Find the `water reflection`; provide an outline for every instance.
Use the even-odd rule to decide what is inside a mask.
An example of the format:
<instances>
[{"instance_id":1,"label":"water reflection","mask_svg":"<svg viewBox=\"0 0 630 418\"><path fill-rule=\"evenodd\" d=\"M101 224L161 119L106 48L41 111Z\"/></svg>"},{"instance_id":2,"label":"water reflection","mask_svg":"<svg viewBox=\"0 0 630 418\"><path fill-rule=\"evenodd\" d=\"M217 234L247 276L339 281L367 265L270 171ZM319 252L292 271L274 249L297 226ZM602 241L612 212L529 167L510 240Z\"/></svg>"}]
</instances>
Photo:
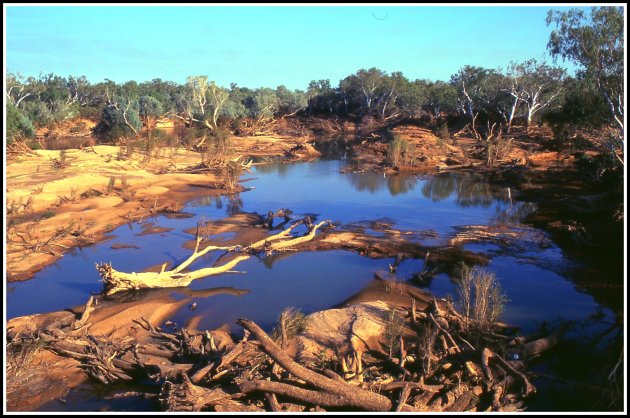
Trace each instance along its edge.
<instances>
[{"instance_id":1,"label":"water reflection","mask_svg":"<svg viewBox=\"0 0 630 418\"><path fill-rule=\"evenodd\" d=\"M424 179L419 178L411 175L401 174L388 175L368 172L369 173L347 173L344 177L352 186L356 190L362 192L366 191L373 194L385 189L393 196L409 193L415 189L418 183L422 184L421 191L423 196L435 202L443 201L454 195L456 204L463 208L479 206L485 208L489 207L496 201L508 202L510 199L507 189L499 189L482 180L479 176L468 173L444 173Z\"/></svg>"},{"instance_id":2,"label":"water reflection","mask_svg":"<svg viewBox=\"0 0 630 418\"><path fill-rule=\"evenodd\" d=\"M64 150L75 149L81 146L91 146L96 145L96 139L88 136L89 137L67 137L49 138L39 139L38 141L41 146L46 150Z\"/></svg>"},{"instance_id":3,"label":"water reflection","mask_svg":"<svg viewBox=\"0 0 630 418\"><path fill-rule=\"evenodd\" d=\"M396 196L401 194L405 194L414 190L416 186L418 179L407 175L389 175L389 176L378 173L373 173L348 173L344 176L357 191L366 191L372 194L386 188L389 192L391 196Z\"/></svg>"},{"instance_id":4,"label":"water reflection","mask_svg":"<svg viewBox=\"0 0 630 418\"><path fill-rule=\"evenodd\" d=\"M423 195L435 202L443 200L448 198L454 194L457 205L464 208L481 206L485 208L490 206L496 199L505 201L509 200L508 196L504 194L493 193L492 187L487 183L482 181L479 177L469 173L456 174L450 173L446 173L429 178L425 181L422 188Z\"/></svg>"},{"instance_id":5,"label":"water reflection","mask_svg":"<svg viewBox=\"0 0 630 418\"><path fill-rule=\"evenodd\" d=\"M285 177L290 172L292 168L296 168L294 164L290 164L279 162L274 163L256 166L256 173L265 174L276 174L281 177Z\"/></svg>"}]
</instances>

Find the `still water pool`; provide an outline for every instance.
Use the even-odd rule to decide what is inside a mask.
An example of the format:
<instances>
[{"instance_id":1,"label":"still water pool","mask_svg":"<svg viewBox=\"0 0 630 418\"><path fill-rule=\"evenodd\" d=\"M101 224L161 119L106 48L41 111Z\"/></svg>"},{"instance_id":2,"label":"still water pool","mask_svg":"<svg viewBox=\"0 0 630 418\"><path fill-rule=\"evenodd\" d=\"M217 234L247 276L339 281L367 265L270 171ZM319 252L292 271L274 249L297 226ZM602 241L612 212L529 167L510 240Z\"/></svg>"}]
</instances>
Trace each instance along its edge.
<instances>
[{"instance_id":1,"label":"still water pool","mask_svg":"<svg viewBox=\"0 0 630 418\"><path fill-rule=\"evenodd\" d=\"M578 261L567 259L545 233L522 224L523 218L536 209L534 204L522 202L504 187L494 187L472 174L445 173L426 177L364 173L341 173L345 162L337 160L322 160L317 162L258 166L245 180L244 185L255 187L239 195L199 199L188 203L183 210L195 216L174 220L160 215L146 221L171 230L158 234L140 235L145 225L133 223L117 228L106 242L72 251L27 282L7 284L6 308L8 317L58 310L84 304L91 292L100 291L99 276L94 266L96 262L107 261L120 271L139 271L166 261L181 262L191 253L182 246L193 236L183 231L197 225L197 221L220 219L240 211L265 213L287 207L297 216L309 214L320 220L329 219L347 226L377 220L393 223L394 228L418 232L424 245L443 246L462 228L473 225L501 225L519 233L514 240L501 244L468 244L463 248L488 255L491 259L488 269L497 275L509 300L502 318L504 322L520 326L525 334L538 329L542 322L562 320L589 324L588 334L599 332L615 321L611 311L580 290L566 277L565 272L580 266ZM184 306L171 320L183 325L194 316L203 316L198 327L210 329L228 323L236 331L235 318L248 317L269 331L283 309L292 305L307 313L335 306L367 286L377 271L387 271L391 259L373 260L345 250L319 252L287 253L265 260L251 258L237 266L246 274L226 274L195 281L190 286L194 289L229 287L248 291L241 294L220 293L206 298L196 298L197 307L194 312ZM443 273L432 280L428 288L438 296L456 295L454 282ZM405 260L397 270L398 279L410 279L413 273L422 270L424 260ZM203 258L192 267L208 265L216 260L217 255ZM139 248L111 249L112 244L131 244ZM556 401L545 399L539 409L546 409ZM550 410L563 409L560 404Z\"/></svg>"}]
</instances>

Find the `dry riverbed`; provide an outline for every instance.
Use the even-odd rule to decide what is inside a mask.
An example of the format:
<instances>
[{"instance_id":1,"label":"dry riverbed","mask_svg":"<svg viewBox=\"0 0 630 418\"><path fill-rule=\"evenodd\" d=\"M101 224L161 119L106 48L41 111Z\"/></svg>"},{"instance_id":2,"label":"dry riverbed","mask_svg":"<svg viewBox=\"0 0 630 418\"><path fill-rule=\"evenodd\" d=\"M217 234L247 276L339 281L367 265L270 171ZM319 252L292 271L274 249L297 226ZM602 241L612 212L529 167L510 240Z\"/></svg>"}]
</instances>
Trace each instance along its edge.
<instances>
[{"instance_id":1,"label":"dry riverbed","mask_svg":"<svg viewBox=\"0 0 630 418\"><path fill-rule=\"evenodd\" d=\"M8 322L8 409L32 411L48 401L63 398L69 390L91 377L105 383L144 381L147 377L161 385L160 394L143 394L155 397L162 409L177 411L320 411L324 409L392 411L521 411L525 406L523 400L535 392L524 371L523 361L504 361L505 353L517 360L536 355L557 343L557 335L545 335L538 339L514 338L513 329L501 326L485 331L473 330L445 299L437 301L424 291L377 275L371 284L336 308L314 313L290 332L282 324L272 340L250 320L237 321L248 332L242 340L223 327L213 330L197 329L194 319L178 331L164 328L172 314L196 298L218 293L239 294L233 287L208 290L176 289L184 297L174 298L170 289L152 289L128 299L126 292L110 296L101 295L71 310L15 318ZM127 155L118 147L101 145L88 148L62 151L37 151L7 161L7 280L25 280L75 246L94 244L107 238L107 232L123 224L163 213L177 214L189 199L238 192L242 187L229 190L220 171L200 168L204 155L183 149L165 148L149 159L142 153ZM349 250L373 258L425 258L427 276L436 272L450 272L457 262L465 260L472 264L486 264L484 256L460 249L462 242L512 239L511 231L499 231L478 227L460 232L446 248L424 247L411 231L397 230L386 224L372 223L341 226L333 224L323 226L314 237L287 251ZM456 146L444 143L428 131L419 128L398 132L413 145L418 167L399 167L401 172L476 167L464 151L466 140ZM294 161L316 158L319 154L304 138L255 136L234 139L235 154L250 157L279 157ZM206 225L212 233L234 232L230 240L205 240L203 245L243 246L280 232L285 225L273 227L257 214L241 213ZM386 142L369 139L353 146L358 170L386 171ZM558 164L558 155L529 154L519 147L506 163L544 169L549 163ZM193 240L186 247L195 252L198 248ZM165 265L152 270L164 272Z\"/></svg>"},{"instance_id":2,"label":"dry riverbed","mask_svg":"<svg viewBox=\"0 0 630 418\"><path fill-rule=\"evenodd\" d=\"M128 154L123 147L99 145L92 147L59 151L40 150L9 159L6 166L7 246L7 277L9 281L27 280L35 272L53 262L70 248L79 245L91 245L104 239L107 232L125 223L144 219L156 213L178 212L187 201L195 197L213 196L227 193L225 178L214 170L182 172L199 164L209 155L177 148L162 148L150 158L139 152ZM299 143L288 137L244 137L234 142L236 155L263 157L285 157L293 161L313 158L320 154L309 145Z\"/></svg>"}]
</instances>

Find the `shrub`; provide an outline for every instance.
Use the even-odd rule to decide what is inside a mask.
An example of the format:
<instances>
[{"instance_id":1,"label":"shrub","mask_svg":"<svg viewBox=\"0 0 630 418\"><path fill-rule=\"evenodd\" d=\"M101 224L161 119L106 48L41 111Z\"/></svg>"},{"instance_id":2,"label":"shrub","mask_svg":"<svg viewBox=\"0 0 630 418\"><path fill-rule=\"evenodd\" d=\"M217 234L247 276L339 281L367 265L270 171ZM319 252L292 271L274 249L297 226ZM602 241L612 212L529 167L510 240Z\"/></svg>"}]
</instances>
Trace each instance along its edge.
<instances>
[{"instance_id":1,"label":"shrub","mask_svg":"<svg viewBox=\"0 0 630 418\"><path fill-rule=\"evenodd\" d=\"M495 275L482 268L472 268L462 264L460 271L460 278L457 289L461 311L467 321L466 326L483 330L489 330L495 325L503 311L507 299Z\"/></svg>"},{"instance_id":2,"label":"shrub","mask_svg":"<svg viewBox=\"0 0 630 418\"><path fill-rule=\"evenodd\" d=\"M389 164L395 167L402 163L406 162L409 146L409 142L397 136L395 136L390 143L388 148L387 155L387 160Z\"/></svg>"},{"instance_id":3,"label":"shrub","mask_svg":"<svg viewBox=\"0 0 630 418\"><path fill-rule=\"evenodd\" d=\"M297 308L289 307L284 309L278 318L277 325L273 328L271 336L276 341L284 339L281 343L284 345L287 341L293 338L305 329L306 323L305 315Z\"/></svg>"},{"instance_id":4,"label":"shrub","mask_svg":"<svg viewBox=\"0 0 630 418\"><path fill-rule=\"evenodd\" d=\"M7 101L6 106L6 127L7 143L11 144L16 136L21 135L25 137L33 137L35 134L35 130L32 123L23 111L14 106L11 102Z\"/></svg>"}]
</instances>

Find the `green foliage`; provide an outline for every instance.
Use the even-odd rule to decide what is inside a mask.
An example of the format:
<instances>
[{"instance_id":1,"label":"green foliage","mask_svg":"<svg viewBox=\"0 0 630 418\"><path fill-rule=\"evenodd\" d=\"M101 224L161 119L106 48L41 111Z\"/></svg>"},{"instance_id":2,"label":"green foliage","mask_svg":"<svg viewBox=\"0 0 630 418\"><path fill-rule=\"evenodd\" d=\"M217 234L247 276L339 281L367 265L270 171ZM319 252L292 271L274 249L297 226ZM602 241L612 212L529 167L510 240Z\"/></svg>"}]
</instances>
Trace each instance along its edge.
<instances>
[{"instance_id":1,"label":"green foliage","mask_svg":"<svg viewBox=\"0 0 630 418\"><path fill-rule=\"evenodd\" d=\"M163 113L163 109L162 105L158 100L151 96L142 96L138 101L139 108L138 110L139 116L143 121L147 121L151 118L157 118Z\"/></svg>"},{"instance_id":2,"label":"green foliage","mask_svg":"<svg viewBox=\"0 0 630 418\"><path fill-rule=\"evenodd\" d=\"M138 102L122 99L106 107L103 111L102 116L100 121L94 129L95 134L102 138L111 140L130 135L135 134L141 127Z\"/></svg>"},{"instance_id":3,"label":"green foliage","mask_svg":"<svg viewBox=\"0 0 630 418\"><path fill-rule=\"evenodd\" d=\"M565 12L555 11L548 11L547 24L555 23L556 29L551 32L548 48L555 60L559 57L571 60L581 67L578 77L592 82L602 96L609 110L612 124L618 131L613 141L609 141L612 146L610 151L623 165L624 123L625 106L624 83L625 79L624 74L625 63L624 54L624 9L620 7L603 6L605 7L592 7L589 14L585 13L583 9L571 9ZM617 156L618 151L623 157Z\"/></svg>"},{"instance_id":4,"label":"green foliage","mask_svg":"<svg viewBox=\"0 0 630 418\"><path fill-rule=\"evenodd\" d=\"M9 101L6 102L6 127L7 143L12 143L17 136L22 135L26 137L33 137L35 134L35 130L30 120L24 112L16 107Z\"/></svg>"},{"instance_id":5,"label":"green foliage","mask_svg":"<svg viewBox=\"0 0 630 418\"><path fill-rule=\"evenodd\" d=\"M303 92L299 90L292 91L288 90L285 86L282 85L277 87L276 91L276 95L278 99L278 112L282 114L292 114L307 107L307 103L308 105L307 95Z\"/></svg>"},{"instance_id":6,"label":"green foliage","mask_svg":"<svg viewBox=\"0 0 630 418\"><path fill-rule=\"evenodd\" d=\"M437 81L429 85L428 86L428 96L426 100L426 105L435 117L439 117L442 112L452 113L457 109L457 89L451 84L441 81Z\"/></svg>"},{"instance_id":7,"label":"green foliage","mask_svg":"<svg viewBox=\"0 0 630 418\"><path fill-rule=\"evenodd\" d=\"M42 127L46 126L54 122L54 118L52 113L48 106L44 102L40 101L28 101L24 103L23 108L30 121L32 121L35 126Z\"/></svg>"},{"instance_id":8,"label":"green foliage","mask_svg":"<svg viewBox=\"0 0 630 418\"><path fill-rule=\"evenodd\" d=\"M280 105L278 98L275 91L269 88L262 88L255 91L253 97L251 109L250 109L252 117L261 119L273 117L278 110Z\"/></svg>"},{"instance_id":9,"label":"green foliage","mask_svg":"<svg viewBox=\"0 0 630 418\"><path fill-rule=\"evenodd\" d=\"M610 123L611 117L609 110L604 99L593 83L587 80L583 80L569 79L565 84L565 92L562 99L561 105L556 109L547 112L543 115L542 120L554 126L561 125L571 125L575 127L588 128L598 128L605 124Z\"/></svg>"},{"instance_id":10,"label":"green foliage","mask_svg":"<svg viewBox=\"0 0 630 418\"><path fill-rule=\"evenodd\" d=\"M307 324L304 313L298 308L292 307L288 307L283 310L279 316L275 327L272 329L271 336L275 341L281 341L284 329L284 335L287 341L292 339L304 330Z\"/></svg>"},{"instance_id":11,"label":"green foliage","mask_svg":"<svg viewBox=\"0 0 630 418\"><path fill-rule=\"evenodd\" d=\"M395 136L390 142L387 153L387 160L391 165L395 167L402 163L408 162L407 161L409 146L409 142L397 136Z\"/></svg>"},{"instance_id":12,"label":"green foliage","mask_svg":"<svg viewBox=\"0 0 630 418\"><path fill-rule=\"evenodd\" d=\"M596 80L600 83L622 83L624 64L624 12L622 7L592 7L590 14L586 14L583 9L571 9L565 12L549 10L547 24L555 23L557 29L551 32L548 48L553 56L572 60L582 67L584 78L590 78Z\"/></svg>"}]
</instances>

